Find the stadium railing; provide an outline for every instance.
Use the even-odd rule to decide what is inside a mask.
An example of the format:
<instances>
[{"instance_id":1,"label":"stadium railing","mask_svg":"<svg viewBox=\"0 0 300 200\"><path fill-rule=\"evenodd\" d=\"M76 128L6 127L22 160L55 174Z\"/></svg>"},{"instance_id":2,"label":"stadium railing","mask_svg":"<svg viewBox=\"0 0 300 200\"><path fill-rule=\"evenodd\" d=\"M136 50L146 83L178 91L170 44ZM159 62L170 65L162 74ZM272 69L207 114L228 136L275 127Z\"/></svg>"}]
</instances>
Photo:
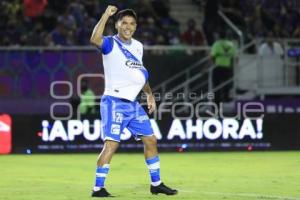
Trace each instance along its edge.
<instances>
[{"instance_id":1,"label":"stadium railing","mask_svg":"<svg viewBox=\"0 0 300 200\"><path fill-rule=\"evenodd\" d=\"M217 92L229 84L233 83L233 87L232 94L233 100L237 100L242 97L235 93L239 89L252 93L252 97L258 96L262 99L267 95L300 95L299 79L300 77L300 40L281 39L279 44L283 44L283 50L285 54L281 62L277 63L280 68L285 70L279 76L269 76L275 71L280 72L280 70L274 68L274 63L270 66L262 62L262 58L258 53L252 54L246 53L248 48L253 48L253 44L258 49L263 40L257 39L247 44L241 49L239 51L239 62L234 67L234 73L233 77L216 86L213 86L212 79L212 73L215 67L212 63L210 66L203 69L197 73L191 73L193 69L209 60L209 56L198 61L175 76L165 81L154 89L162 91L166 94L170 93L197 94L199 95L191 99L186 99L186 95L182 95L183 98L167 99L162 98L162 102L189 102L194 104L201 101L207 101L209 94ZM170 82L181 76L186 77L185 81L167 90L165 89ZM277 57L275 56L268 58L263 58L269 61L273 61ZM179 112L183 112L186 108L176 110ZM277 56L280 60L281 56ZM290 53L292 49L294 52Z\"/></svg>"}]
</instances>

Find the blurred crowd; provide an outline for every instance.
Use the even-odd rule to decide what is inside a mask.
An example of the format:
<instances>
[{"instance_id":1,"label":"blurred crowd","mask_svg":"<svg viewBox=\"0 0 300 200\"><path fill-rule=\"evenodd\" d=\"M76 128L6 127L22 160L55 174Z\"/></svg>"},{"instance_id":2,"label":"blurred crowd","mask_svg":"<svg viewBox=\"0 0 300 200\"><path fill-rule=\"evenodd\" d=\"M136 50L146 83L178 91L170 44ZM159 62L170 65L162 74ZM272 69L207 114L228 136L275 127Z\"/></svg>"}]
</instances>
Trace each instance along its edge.
<instances>
[{"instance_id":1,"label":"blurred crowd","mask_svg":"<svg viewBox=\"0 0 300 200\"><path fill-rule=\"evenodd\" d=\"M170 16L170 0L165 0L82 0L0 0L0 46L12 46L16 45L29 46L51 46L60 45L64 46L77 45L88 45L90 35L94 26L97 22L106 8L108 4L116 5L119 9L132 8L138 13L138 28L135 37L140 40L146 45L180 45L184 44L201 46L206 44L206 40L210 46L218 36L218 32L224 28L224 23L217 13L220 8L231 20L235 24L242 30L248 38L264 37L271 31L275 37L279 37L300 38L300 0L294 0L194 0L204 14L204 20L203 27L204 33L200 30L196 29L195 22L196 19L191 19L187 22L185 31L181 32L180 31L178 22ZM115 34L113 18L108 23L105 30L105 34ZM35 7L31 7L34 4L40 5Z\"/></svg>"},{"instance_id":2,"label":"blurred crowd","mask_svg":"<svg viewBox=\"0 0 300 200\"><path fill-rule=\"evenodd\" d=\"M205 20L203 26L209 45L215 40L215 35L226 27L223 21L218 15L217 11L220 10L241 30L242 30L247 37L248 38L266 37L271 33L276 38L295 38L300 39L300 0L223 0L198 0L199 5L203 5L205 12Z\"/></svg>"},{"instance_id":3,"label":"blurred crowd","mask_svg":"<svg viewBox=\"0 0 300 200\"><path fill-rule=\"evenodd\" d=\"M125 0L121 1L105 0L53 0L49 1L45 0L1 0L0 5L0 46L26 45L29 46L51 46L60 45L64 46L77 45L88 45L90 36L93 28L105 10L108 4L116 5L119 9L132 8L138 13L138 28L135 37L143 41L147 45L176 45L188 42L192 45L196 45L200 44L199 39L195 40L184 33L180 33L179 29L178 22L169 15L170 8L168 0ZM105 34L115 34L114 20L110 18L105 30ZM189 20L190 26L192 29L195 21ZM39 13L35 13L38 9Z\"/></svg>"}]
</instances>

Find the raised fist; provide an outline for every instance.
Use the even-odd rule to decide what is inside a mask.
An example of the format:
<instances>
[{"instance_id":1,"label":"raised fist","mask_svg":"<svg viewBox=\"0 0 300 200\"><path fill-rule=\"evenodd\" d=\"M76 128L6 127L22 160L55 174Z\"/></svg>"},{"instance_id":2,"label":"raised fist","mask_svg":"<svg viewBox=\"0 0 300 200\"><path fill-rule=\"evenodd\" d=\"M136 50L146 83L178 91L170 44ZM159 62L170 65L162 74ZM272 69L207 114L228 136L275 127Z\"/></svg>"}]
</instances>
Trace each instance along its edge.
<instances>
[{"instance_id":1,"label":"raised fist","mask_svg":"<svg viewBox=\"0 0 300 200\"><path fill-rule=\"evenodd\" d=\"M110 5L109 5L106 10L105 13L109 16L110 16L114 15L117 11L117 7Z\"/></svg>"}]
</instances>

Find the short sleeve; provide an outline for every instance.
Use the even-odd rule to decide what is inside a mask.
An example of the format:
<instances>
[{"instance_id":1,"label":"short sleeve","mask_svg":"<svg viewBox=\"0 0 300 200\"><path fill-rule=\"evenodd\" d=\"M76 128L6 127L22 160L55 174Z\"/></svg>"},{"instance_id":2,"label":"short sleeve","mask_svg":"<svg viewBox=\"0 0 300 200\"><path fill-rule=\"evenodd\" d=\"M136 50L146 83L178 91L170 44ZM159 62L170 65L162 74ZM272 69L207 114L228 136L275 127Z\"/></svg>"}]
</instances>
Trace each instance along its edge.
<instances>
[{"instance_id":1,"label":"short sleeve","mask_svg":"<svg viewBox=\"0 0 300 200\"><path fill-rule=\"evenodd\" d=\"M106 55L110 53L112 51L113 47L113 38L109 36L104 36L103 39L102 47L101 45L99 48L102 52L102 54Z\"/></svg>"}]
</instances>

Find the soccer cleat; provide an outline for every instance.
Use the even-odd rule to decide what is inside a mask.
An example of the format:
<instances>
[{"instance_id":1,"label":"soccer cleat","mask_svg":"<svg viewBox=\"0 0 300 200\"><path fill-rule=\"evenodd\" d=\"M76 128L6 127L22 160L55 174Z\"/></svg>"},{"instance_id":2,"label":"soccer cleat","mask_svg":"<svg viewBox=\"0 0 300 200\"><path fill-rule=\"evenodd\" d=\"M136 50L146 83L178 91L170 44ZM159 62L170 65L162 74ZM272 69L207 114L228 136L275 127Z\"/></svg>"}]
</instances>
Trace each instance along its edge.
<instances>
[{"instance_id":1,"label":"soccer cleat","mask_svg":"<svg viewBox=\"0 0 300 200\"><path fill-rule=\"evenodd\" d=\"M101 189L97 191L93 191L91 196L94 197L113 197L110 193L109 194L105 188L101 188Z\"/></svg>"},{"instance_id":2,"label":"soccer cleat","mask_svg":"<svg viewBox=\"0 0 300 200\"><path fill-rule=\"evenodd\" d=\"M168 187L165 185L163 184L165 183L161 183L161 184L157 186L153 186L151 185L150 191L151 193L156 195L160 193L168 195L174 195L178 193L178 191L174 189L172 189Z\"/></svg>"}]
</instances>

